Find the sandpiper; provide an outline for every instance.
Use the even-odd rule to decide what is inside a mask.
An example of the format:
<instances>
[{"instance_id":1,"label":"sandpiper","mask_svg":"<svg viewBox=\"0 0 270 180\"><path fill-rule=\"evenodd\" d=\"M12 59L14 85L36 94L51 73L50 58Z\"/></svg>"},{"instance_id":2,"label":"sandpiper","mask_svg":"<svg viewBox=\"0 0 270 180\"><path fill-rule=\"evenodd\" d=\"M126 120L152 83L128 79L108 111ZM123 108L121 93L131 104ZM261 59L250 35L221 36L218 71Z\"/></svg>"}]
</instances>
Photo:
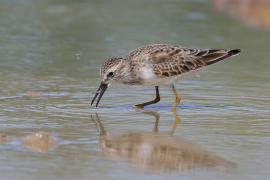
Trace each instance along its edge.
<instances>
[{"instance_id":1,"label":"sandpiper","mask_svg":"<svg viewBox=\"0 0 270 180\"><path fill-rule=\"evenodd\" d=\"M107 60L100 69L100 73L102 80L98 89L91 103L92 106L98 96L96 107L97 107L106 89L110 86L112 82L117 82L130 85L141 85L154 86L155 88L156 96L154 100L136 105L134 106L142 108L145 106L156 103L160 101L159 86L168 85L171 87L175 96L175 102L173 107L176 111L176 106L180 104L181 97L175 88L174 84L180 77L182 75L187 72L204 67L240 53L240 49L234 49L230 50L222 49L198 49L183 47L175 45L163 44L152 44L132 50L126 57L114 57Z\"/></svg>"}]
</instances>

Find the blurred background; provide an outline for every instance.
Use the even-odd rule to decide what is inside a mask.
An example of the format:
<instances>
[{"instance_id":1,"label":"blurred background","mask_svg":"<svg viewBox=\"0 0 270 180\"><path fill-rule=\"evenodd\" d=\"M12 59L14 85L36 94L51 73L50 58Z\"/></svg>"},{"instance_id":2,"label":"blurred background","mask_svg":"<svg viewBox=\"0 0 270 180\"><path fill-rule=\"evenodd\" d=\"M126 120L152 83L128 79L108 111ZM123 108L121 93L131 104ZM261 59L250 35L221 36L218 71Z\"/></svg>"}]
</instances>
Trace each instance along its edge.
<instances>
[{"instance_id":1,"label":"blurred background","mask_svg":"<svg viewBox=\"0 0 270 180\"><path fill-rule=\"evenodd\" d=\"M0 134L19 137L41 130L58 134L60 145L54 149L45 153L38 153L23 147L21 142L16 140L0 144L0 179L47 179L51 178L66 179L138 179L174 179L178 177L185 179L269 179L270 159L268 155L270 148L269 140L270 98L270 63L269 59L270 53L269 43L270 39L270 0L132 0L115 0L111 1L101 0L0 0ZM108 58L115 56L124 56L133 49L151 43L167 43L196 48L240 48L243 52L238 56L212 66L201 72L181 81L177 85L183 97L182 105L178 109L181 122L174 135L202 146L206 150L235 163L238 167L227 171L220 171L203 169L180 172L167 173L138 170L125 160L113 160L103 156L98 147L99 134L90 116L98 112L101 120L112 134L134 131L152 131L155 122L152 117L132 108L131 105L151 99L153 95L153 89L148 87L112 86L102 100L100 109L90 109L90 100L99 83L99 67ZM161 88L162 101L157 105L145 110L160 113L160 128L165 132L170 129L174 121L170 109L173 97L169 88Z\"/></svg>"}]
</instances>

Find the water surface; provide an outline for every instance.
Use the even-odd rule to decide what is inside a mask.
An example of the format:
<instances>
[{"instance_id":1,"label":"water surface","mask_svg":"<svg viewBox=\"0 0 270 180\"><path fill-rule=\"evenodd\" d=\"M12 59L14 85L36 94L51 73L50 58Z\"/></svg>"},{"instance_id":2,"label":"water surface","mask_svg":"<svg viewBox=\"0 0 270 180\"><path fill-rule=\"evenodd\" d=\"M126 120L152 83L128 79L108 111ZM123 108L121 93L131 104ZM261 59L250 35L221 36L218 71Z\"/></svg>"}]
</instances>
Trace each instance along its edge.
<instances>
[{"instance_id":1,"label":"water surface","mask_svg":"<svg viewBox=\"0 0 270 180\"><path fill-rule=\"evenodd\" d=\"M112 3L104 1L37 1L25 0L17 1L1 0L0 5L0 55L0 134L17 137L24 137L34 132L42 131L58 135L59 141L56 148L41 152L25 147L18 143L0 143L0 179L155 179L268 179L270 159L269 154L270 120L270 90L269 31L250 27L214 9L211 1L196 0L188 1L123 1L117 0ZM135 109L131 106L153 98L155 88L123 85L111 86L104 96L98 109L90 107L90 100L96 90L99 83L98 69L104 60L112 56L122 56L137 47L150 43L169 43L197 47L242 48L242 54L229 60L217 64L183 79L175 86L180 90L183 99L178 109L178 115L181 119L172 136L170 134L176 119L171 111L171 105L174 99L173 94L169 88L161 88L161 102L142 110ZM149 112L160 115L159 132L163 138L169 136L176 142L182 141L195 146L212 156L220 158L225 162L231 162L233 166L222 168L210 167L203 164L192 168L163 170L147 168L132 162L125 156L107 156L100 146L100 134L97 122L90 117L98 115L107 132L113 137L134 133L151 139L146 144L153 141L156 120ZM145 156L149 155L149 145L143 146L147 150Z\"/></svg>"}]
</instances>

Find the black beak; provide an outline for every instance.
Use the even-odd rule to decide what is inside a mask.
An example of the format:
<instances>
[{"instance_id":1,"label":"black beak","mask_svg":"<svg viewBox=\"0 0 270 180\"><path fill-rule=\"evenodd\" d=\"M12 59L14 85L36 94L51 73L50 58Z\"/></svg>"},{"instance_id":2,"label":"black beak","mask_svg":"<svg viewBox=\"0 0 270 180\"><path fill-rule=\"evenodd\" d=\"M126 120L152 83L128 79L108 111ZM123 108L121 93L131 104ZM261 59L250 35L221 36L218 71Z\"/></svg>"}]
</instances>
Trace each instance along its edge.
<instances>
[{"instance_id":1,"label":"black beak","mask_svg":"<svg viewBox=\"0 0 270 180\"><path fill-rule=\"evenodd\" d=\"M95 100L97 97L98 96L97 102L96 103L96 107L98 107L98 105L103 95L107 89L108 88L108 84L106 84L102 82L101 83L94 97L91 102L91 107L95 101Z\"/></svg>"}]
</instances>

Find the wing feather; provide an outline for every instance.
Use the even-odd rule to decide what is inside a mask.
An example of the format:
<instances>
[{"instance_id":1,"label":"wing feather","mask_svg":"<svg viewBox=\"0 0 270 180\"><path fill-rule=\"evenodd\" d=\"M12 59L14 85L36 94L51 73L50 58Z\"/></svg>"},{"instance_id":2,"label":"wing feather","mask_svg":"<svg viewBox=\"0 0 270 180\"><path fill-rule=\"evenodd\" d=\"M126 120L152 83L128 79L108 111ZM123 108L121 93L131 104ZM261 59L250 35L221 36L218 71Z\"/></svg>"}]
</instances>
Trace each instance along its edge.
<instances>
[{"instance_id":1,"label":"wing feather","mask_svg":"<svg viewBox=\"0 0 270 180\"><path fill-rule=\"evenodd\" d=\"M148 45L134 50L134 51L130 52L127 58L130 62L131 67L135 67L139 68L137 64L150 63L153 65L153 70L156 75L162 78L165 77L176 76L186 72L200 68L212 64L229 57L237 54L241 51L237 49L233 50L217 49L195 49L178 46L163 44L154 44Z\"/></svg>"}]
</instances>

